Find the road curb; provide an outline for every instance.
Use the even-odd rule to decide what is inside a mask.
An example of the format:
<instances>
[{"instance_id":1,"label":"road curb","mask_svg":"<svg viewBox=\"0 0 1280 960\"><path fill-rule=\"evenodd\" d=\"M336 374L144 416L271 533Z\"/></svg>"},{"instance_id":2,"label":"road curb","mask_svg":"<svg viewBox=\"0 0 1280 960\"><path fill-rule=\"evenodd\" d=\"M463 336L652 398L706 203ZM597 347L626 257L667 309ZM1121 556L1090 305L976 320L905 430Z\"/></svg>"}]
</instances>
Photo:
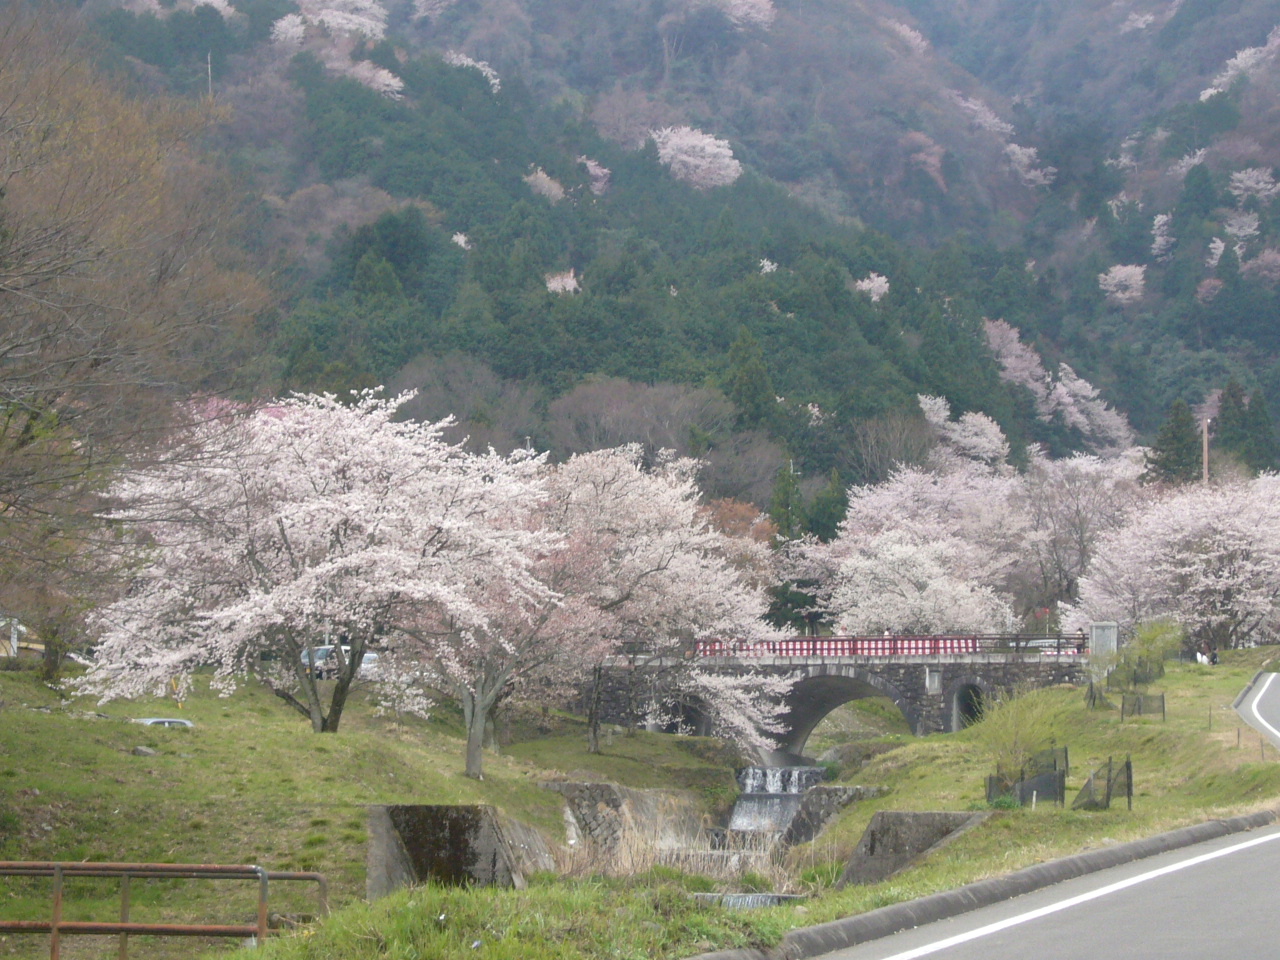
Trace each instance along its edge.
<instances>
[{"instance_id":1,"label":"road curb","mask_svg":"<svg viewBox=\"0 0 1280 960\"><path fill-rule=\"evenodd\" d=\"M1233 702L1232 709L1238 712L1241 704L1248 698L1258 681L1263 675L1263 673L1269 671L1259 670L1238 695Z\"/></svg>"},{"instance_id":2,"label":"road curb","mask_svg":"<svg viewBox=\"0 0 1280 960\"><path fill-rule=\"evenodd\" d=\"M788 933L777 947L766 949L733 949L702 954L688 960L803 960L943 919L1016 897L1060 882L1183 847L1272 824L1278 820L1277 810L1269 810L1224 820L1213 820L1111 847L1093 850L1030 867L1005 876L987 879L951 890Z\"/></svg>"}]
</instances>

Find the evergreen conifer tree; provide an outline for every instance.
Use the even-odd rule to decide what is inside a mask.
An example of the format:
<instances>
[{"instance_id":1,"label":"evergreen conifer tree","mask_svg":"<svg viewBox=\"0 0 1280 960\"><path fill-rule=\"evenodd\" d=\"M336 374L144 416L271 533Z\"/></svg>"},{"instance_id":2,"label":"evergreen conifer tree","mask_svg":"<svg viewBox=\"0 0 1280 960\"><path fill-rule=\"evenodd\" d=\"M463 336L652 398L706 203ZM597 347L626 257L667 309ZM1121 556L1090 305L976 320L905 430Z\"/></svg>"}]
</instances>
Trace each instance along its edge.
<instances>
[{"instance_id":1,"label":"evergreen conifer tree","mask_svg":"<svg viewBox=\"0 0 1280 960\"><path fill-rule=\"evenodd\" d=\"M1178 203L1176 213L1181 225L1206 218L1217 204L1218 198L1207 166L1203 163L1192 166L1185 176L1183 193Z\"/></svg>"},{"instance_id":2,"label":"evergreen conifer tree","mask_svg":"<svg viewBox=\"0 0 1280 960\"><path fill-rule=\"evenodd\" d=\"M1280 468L1280 446L1277 442L1274 426L1261 391L1256 391L1250 398L1245 417L1246 437L1242 452L1244 461L1255 472L1271 471Z\"/></svg>"},{"instance_id":3,"label":"evergreen conifer tree","mask_svg":"<svg viewBox=\"0 0 1280 960\"><path fill-rule=\"evenodd\" d=\"M744 328L729 351L729 369L724 388L725 393L737 408L741 426L759 426L772 418L777 405L773 388L765 363L761 346L749 332Z\"/></svg>"},{"instance_id":4,"label":"evergreen conifer tree","mask_svg":"<svg viewBox=\"0 0 1280 960\"><path fill-rule=\"evenodd\" d=\"M769 515L778 528L779 535L791 540L803 532L805 514L802 493L799 488L797 474L789 461L779 472L770 500Z\"/></svg>"},{"instance_id":5,"label":"evergreen conifer tree","mask_svg":"<svg viewBox=\"0 0 1280 960\"><path fill-rule=\"evenodd\" d=\"M1221 450L1243 460L1248 435L1246 394L1238 381L1232 378L1223 390L1219 402L1219 412L1214 427L1214 438Z\"/></svg>"},{"instance_id":6,"label":"evergreen conifer tree","mask_svg":"<svg viewBox=\"0 0 1280 960\"><path fill-rule=\"evenodd\" d=\"M805 526L808 531L824 542L833 539L837 534L839 525L847 512L848 500L846 489L840 478L838 471L833 467L828 485L817 492L805 511Z\"/></svg>"},{"instance_id":7,"label":"evergreen conifer tree","mask_svg":"<svg viewBox=\"0 0 1280 960\"><path fill-rule=\"evenodd\" d=\"M1189 483L1199 478L1201 471L1201 443L1194 418L1187 404L1179 398L1171 407L1168 419L1160 429L1146 456L1146 471L1142 477L1145 482Z\"/></svg>"}]
</instances>

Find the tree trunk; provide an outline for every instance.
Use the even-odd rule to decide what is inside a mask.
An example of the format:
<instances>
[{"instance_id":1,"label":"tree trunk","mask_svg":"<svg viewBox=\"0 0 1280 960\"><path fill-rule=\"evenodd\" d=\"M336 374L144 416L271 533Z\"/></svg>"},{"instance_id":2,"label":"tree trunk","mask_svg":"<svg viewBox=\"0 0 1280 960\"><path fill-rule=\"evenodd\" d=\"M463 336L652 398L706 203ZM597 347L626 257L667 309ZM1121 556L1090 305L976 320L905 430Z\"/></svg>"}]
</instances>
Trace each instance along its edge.
<instances>
[{"instance_id":1,"label":"tree trunk","mask_svg":"<svg viewBox=\"0 0 1280 960\"><path fill-rule=\"evenodd\" d=\"M307 695L306 713L311 723L313 732L317 733L324 732L325 726L325 718L321 704L315 678L310 672L310 668L307 668L309 674L303 682L303 688Z\"/></svg>"},{"instance_id":2,"label":"tree trunk","mask_svg":"<svg viewBox=\"0 0 1280 960\"><path fill-rule=\"evenodd\" d=\"M68 646L61 638L57 630L49 630L42 635L43 647L41 677L44 682L52 684L58 683L61 678L61 670Z\"/></svg>"},{"instance_id":3,"label":"tree trunk","mask_svg":"<svg viewBox=\"0 0 1280 960\"><path fill-rule=\"evenodd\" d=\"M588 753L593 754L600 754L600 709L602 697L602 676L603 668L601 664L596 664L593 670L591 691L589 695L588 712Z\"/></svg>"},{"instance_id":4,"label":"tree trunk","mask_svg":"<svg viewBox=\"0 0 1280 960\"><path fill-rule=\"evenodd\" d=\"M332 696L328 715L324 718L321 732L337 732L340 721L354 676L355 668L349 662L339 674L335 681L335 686Z\"/></svg>"},{"instance_id":5,"label":"tree trunk","mask_svg":"<svg viewBox=\"0 0 1280 960\"><path fill-rule=\"evenodd\" d=\"M465 776L478 780L483 780L483 741L488 711L482 711L473 697L466 697L464 701L464 717L467 734L465 762Z\"/></svg>"},{"instance_id":6,"label":"tree trunk","mask_svg":"<svg viewBox=\"0 0 1280 960\"><path fill-rule=\"evenodd\" d=\"M491 716L486 719L484 740L486 745L490 751L500 755L500 751L496 720Z\"/></svg>"}]
</instances>

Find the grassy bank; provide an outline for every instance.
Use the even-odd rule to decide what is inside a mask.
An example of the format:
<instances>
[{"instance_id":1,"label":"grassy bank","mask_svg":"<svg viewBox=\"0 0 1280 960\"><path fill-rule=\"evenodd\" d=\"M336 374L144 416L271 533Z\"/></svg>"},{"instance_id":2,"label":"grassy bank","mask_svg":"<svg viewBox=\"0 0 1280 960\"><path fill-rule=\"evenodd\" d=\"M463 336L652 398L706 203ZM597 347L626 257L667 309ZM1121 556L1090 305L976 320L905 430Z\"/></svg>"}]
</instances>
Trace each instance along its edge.
<instances>
[{"instance_id":1,"label":"grassy bank","mask_svg":"<svg viewBox=\"0 0 1280 960\"><path fill-rule=\"evenodd\" d=\"M629 880L535 878L526 892L418 888L370 905L363 903L364 804L389 802L492 803L558 837L562 831L559 800L535 784L551 777L607 779L633 786L694 788L711 807L723 807L731 792L733 758L707 741L649 735L611 737L601 756L586 755L580 727L572 718L532 714L517 724L503 755L486 758L488 778L480 784L462 777L459 732L446 715L428 723L377 716L368 703L355 704L343 732L319 736L261 691L245 690L228 701L201 693L181 711L198 725L192 731L143 728L125 718L175 713L173 702L117 704L63 703L27 674L0 673L3 715L0 828L4 858L257 862L274 869L318 869L331 876L337 912L328 922L272 942L264 956L275 958L523 958L681 957L719 946L774 943L789 929L860 912L1086 848L1143 836L1182 824L1274 805L1280 797L1280 758L1234 716L1229 704L1265 659L1265 651L1244 651L1215 668L1176 664L1153 688L1167 693L1168 717L1120 721L1116 711L1086 709L1082 691L1063 689L1034 694L1057 743L1071 749L1070 799L1091 770L1111 757L1133 756L1136 786L1134 809L1087 813L1047 806L999 813L932 861L875 886L835 892L828 886L876 810L984 808L983 783L993 757L980 725L958 734L916 740L894 735L895 748L845 776L844 782L887 785L890 795L852 807L816 841L791 852L793 885L813 895L800 906L745 913L695 906L686 892L713 888L711 881L659 869ZM238 900L206 883L149 884L135 895L136 914L209 922L232 922L252 914L250 890ZM47 885L10 883L3 888L5 918L48 917ZM69 916L107 919L116 908L114 885L84 883L68 904ZM136 941L132 956L191 956L191 943ZM0 955L41 957L48 949L40 937L0 941ZM69 940L73 958L115 955L111 940ZM310 891L303 890L273 903L273 909L310 912ZM134 756L135 745L153 748L155 756Z\"/></svg>"},{"instance_id":2,"label":"grassy bank","mask_svg":"<svg viewBox=\"0 0 1280 960\"><path fill-rule=\"evenodd\" d=\"M490 803L558 838L564 834L560 798L538 787L539 781L573 775L636 785L695 788L713 801L728 802L734 790L732 756L710 742L652 734L612 735L602 755L587 755L581 723L554 715L523 717L510 734L525 741L486 758L486 779L479 783L463 776L461 728L445 711L430 722L378 715L367 696L356 696L337 734L314 735L305 721L263 690L248 686L226 700L203 689L180 707L170 699L99 705L87 699L65 701L28 671L0 673L0 859L226 863L255 863L274 870L322 871L329 877L335 907L358 902L364 893L365 806L372 803ZM166 880L133 886L133 919L244 923L256 912L253 885ZM7 919L49 919L50 882L0 880L0 915ZM113 920L119 909L117 881L83 881L69 889L65 918ZM279 884L272 890L271 909L289 913L315 913L314 889ZM191 957L191 941L137 941L130 956ZM47 943L41 937L0 937L0 956L48 956ZM79 938L65 943L63 957L115 956L115 945L103 938ZM193 729L143 727L128 720L148 716L180 716L194 721ZM155 754L135 756L138 746Z\"/></svg>"}]
</instances>

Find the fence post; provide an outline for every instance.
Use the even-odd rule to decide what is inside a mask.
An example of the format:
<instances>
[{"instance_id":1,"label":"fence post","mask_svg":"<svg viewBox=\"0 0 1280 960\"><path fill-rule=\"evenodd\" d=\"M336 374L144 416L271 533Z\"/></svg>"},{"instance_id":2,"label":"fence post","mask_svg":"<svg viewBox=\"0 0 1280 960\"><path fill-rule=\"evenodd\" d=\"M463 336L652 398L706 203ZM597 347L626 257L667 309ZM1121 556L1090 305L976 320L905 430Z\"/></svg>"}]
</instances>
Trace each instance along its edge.
<instances>
[{"instance_id":1,"label":"fence post","mask_svg":"<svg viewBox=\"0 0 1280 960\"><path fill-rule=\"evenodd\" d=\"M268 930L268 878L267 871L260 866L254 866L254 871L259 875L259 895L257 925L258 932L256 946L260 947L264 945Z\"/></svg>"},{"instance_id":2,"label":"fence post","mask_svg":"<svg viewBox=\"0 0 1280 960\"><path fill-rule=\"evenodd\" d=\"M1127 800L1128 810L1132 812L1133 806L1133 774L1131 756L1127 754L1125 763L1126 767L1127 781Z\"/></svg>"},{"instance_id":3,"label":"fence post","mask_svg":"<svg viewBox=\"0 0 1280 960\"><path fill-rule=\"evenodd\" d=\"M61 865L54 865L54 894L50 935L50 960L59 960L60 953L59 928L61 920L63 893L63 874Z\"/></svg>"},{"instance_id":4,"label":"fence post","mask_svg":"<svg viewBox=\"0 0 1280 960\"><path fill-rule=\"evenodd\" d=\"M121 891L121 904L120 919L122 923L128 923L130 911L130 875L126 873L122 876ZM118 960L127 960L128 954L128 932L121 932L119 939Z\"/></svg>"}]
</instances>

